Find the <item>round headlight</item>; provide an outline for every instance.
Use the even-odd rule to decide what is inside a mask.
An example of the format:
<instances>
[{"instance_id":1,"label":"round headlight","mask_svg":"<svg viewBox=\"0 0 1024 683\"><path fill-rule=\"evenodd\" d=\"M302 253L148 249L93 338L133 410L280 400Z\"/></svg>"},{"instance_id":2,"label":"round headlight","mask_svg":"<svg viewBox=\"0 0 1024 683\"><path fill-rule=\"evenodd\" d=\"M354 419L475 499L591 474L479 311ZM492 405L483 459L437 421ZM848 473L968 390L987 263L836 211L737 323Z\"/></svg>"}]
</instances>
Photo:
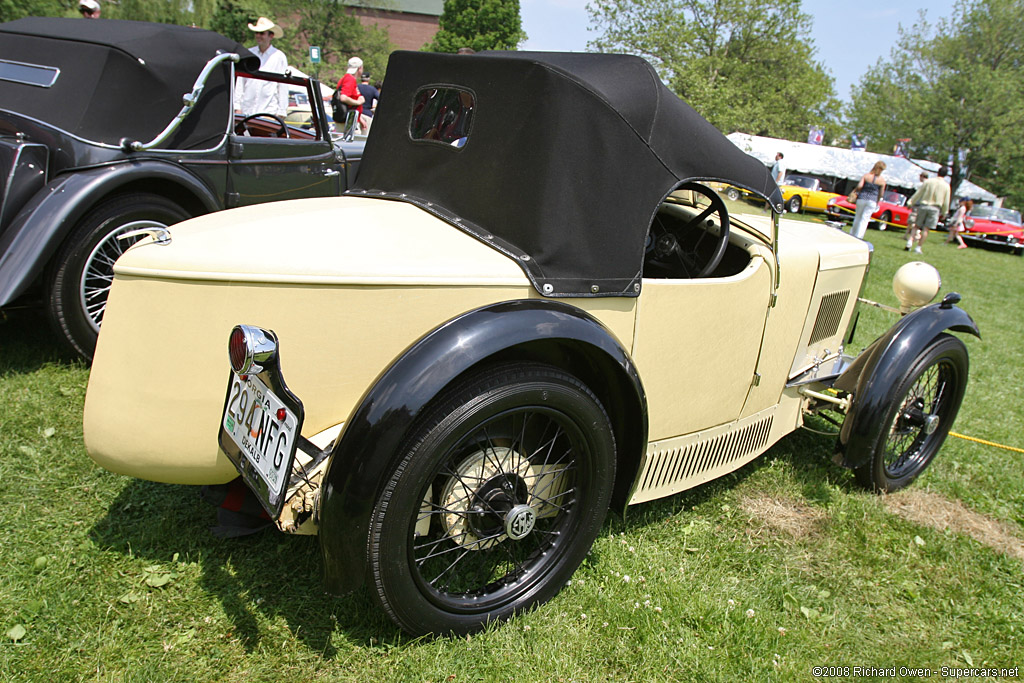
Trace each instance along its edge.
<instances>
[{"instance_id":1,"label":"round headlight","mask_svg":"<svg viewBox=\"0 0 1024 683\"><path fill-rule=\"evenodd\" d=\"M905 313L915 308L925 305L934 299L941 287L941 278L937 270L931 265L924 262L917 261L905 264L896 271L893 280L893 290L901 305L901 310Z\"/></svg>"}]
</instances>

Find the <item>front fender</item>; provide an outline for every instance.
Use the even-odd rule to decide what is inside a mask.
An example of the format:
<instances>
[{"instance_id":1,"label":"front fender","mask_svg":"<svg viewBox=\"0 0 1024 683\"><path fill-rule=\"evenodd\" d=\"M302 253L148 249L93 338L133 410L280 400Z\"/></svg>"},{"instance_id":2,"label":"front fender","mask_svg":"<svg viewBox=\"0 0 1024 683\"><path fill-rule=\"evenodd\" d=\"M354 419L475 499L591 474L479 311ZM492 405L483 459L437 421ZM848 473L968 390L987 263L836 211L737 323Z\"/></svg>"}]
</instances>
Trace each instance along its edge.
<instances>
[{"instance_id":1,"label":"front fender","mask_svg":"<svg viewBox=\"0 0 1024 683\"><path fill-rule=\"evenodd\" d=\"M600 376L601 386L590 385L603 399L616 430L619 452L636 454L621 474L615 491L622 500L635 477L647 437L647 414L643 388L627 351L601 323L580 309L552 300L519 300L490 305L459 316L422 337L384 371L361 399L334 448L324 478L318 513L319 531L327 588L331 593L343 593L361 586L367 566L367 542L371 515L380 491L403 456L403 446L412 427L438 395L463 373L490 360L538 360L563 367L591 383Z\"/></svg>"},{"instance_id":2,"label":"front fender","mask_svg":"<svg viewBox=\"0 0 1024 683\"><path fill-rule=\"evenodd\" d=\"M921 308L907 315L869 346L834 383L833 388L853 394L853 403L840 431L834 462L845 467L856 468L865 464L870 454L878 423L884 418L889 394L895 384L930 342L938 335L947 330L968 333L980 338L980 332L970 315L956 305L960 300L960 294L950 293L940 303Z\"/></svg>"},{"instance_id":3,"label":"front fender","mask_svg":"<svg viewBox=\"0 0 1024 683\"><path fill-rule=\"evenodd\" d=\"M101 199L129 183L142 180L166 181L176 184L195 196L208 212L221 208L217 198L203 182L178 165L158 160L136 160L76 172L55 178L33 196L0 238L0 306L7 305L26 290L43 270L77 222Z\"/></svg>"}]
</instances>

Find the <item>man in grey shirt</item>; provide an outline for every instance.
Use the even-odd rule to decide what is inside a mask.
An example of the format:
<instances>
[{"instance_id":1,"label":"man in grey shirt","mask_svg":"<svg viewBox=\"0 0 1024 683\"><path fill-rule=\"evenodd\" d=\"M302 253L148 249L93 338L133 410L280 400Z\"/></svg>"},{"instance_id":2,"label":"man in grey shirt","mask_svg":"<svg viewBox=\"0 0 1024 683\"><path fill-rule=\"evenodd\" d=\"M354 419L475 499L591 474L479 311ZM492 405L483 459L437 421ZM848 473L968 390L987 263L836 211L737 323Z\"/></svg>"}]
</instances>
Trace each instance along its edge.
<instances>
[{"instance_id":1,"label":"man in grey shirt","mask_svg":"<svg viewBox=\"0 0 1024 683\"><path fill-rule=\"evenodd\" d=\"M785 163L783 161L784 157L783 153L779 152L775 156L775 161L771 168L771 173L772 177L778 184L782 184L787 170Z\"/></svg>"}]
</instances>

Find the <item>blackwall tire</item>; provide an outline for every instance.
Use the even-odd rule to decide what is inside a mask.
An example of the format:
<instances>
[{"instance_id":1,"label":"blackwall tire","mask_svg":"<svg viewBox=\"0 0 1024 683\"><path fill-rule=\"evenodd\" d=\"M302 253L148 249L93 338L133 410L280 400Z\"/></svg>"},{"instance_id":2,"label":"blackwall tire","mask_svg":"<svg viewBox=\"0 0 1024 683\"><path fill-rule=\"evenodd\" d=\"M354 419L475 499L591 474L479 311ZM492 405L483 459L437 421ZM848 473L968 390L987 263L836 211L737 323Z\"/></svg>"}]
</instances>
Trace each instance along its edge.
<instances>
[{"instance_id":1,"label":"blackwall tire","mask_svg":"<svg viewBox=\"0 0 1024 683\"><path fill-rule=\"evenodd\" d=\"M615 444L609 418L595 395L574 377L552 367L532 364L500 365L477 374L441 397L410 436L402 458L376 503L371 521L368 554L377 599L392 619L411 635L471 632L553 598L579 566L599 532L609 506L615 471Z\"/></svg>"},{"instance_id":2,"label":"blackwall tire","mask_svg":"<svg viewBox=\"0 0 1024 683\"><path fill-rule=\"evenodd\" d=\"M967 349L961 340L948 334L940 334L929 344L892 388L888 405L874 442L870 459L861 467L855 470L857 481L864 487L877 492L894 492L912 483L929 465L942 445L958 413L966 386L969 366Z\"/></svg>"},{"instance_id":3,"label":"blackwall tire","mask_svg":"<svg viewBox=\"0 0 1024 683\"><path fill-rule=\"evenodd\" d=\"M87 213L72 231L57 254L48 276L48 308L51 321L62 338L73 351L87 360L91 360L105 309L109 286L113 277L113 262L131 245L144 236L120 240L117 235L149 227L165 227L190 217L186 211L172 201L153 194L135 193L117 197L99 204Z\"/></svg>"},{"instance_id":4,"label":"blackwall tire","mask_svg":"<svg viewBox=\"0 0 1024 683\"><path fill-rule=\"evenodd\" d=\"M788 200L787 205L788 211L791 213L799 213L802 207L802 199L798 196L793 196Z\"/></svg>"}]
</instances>

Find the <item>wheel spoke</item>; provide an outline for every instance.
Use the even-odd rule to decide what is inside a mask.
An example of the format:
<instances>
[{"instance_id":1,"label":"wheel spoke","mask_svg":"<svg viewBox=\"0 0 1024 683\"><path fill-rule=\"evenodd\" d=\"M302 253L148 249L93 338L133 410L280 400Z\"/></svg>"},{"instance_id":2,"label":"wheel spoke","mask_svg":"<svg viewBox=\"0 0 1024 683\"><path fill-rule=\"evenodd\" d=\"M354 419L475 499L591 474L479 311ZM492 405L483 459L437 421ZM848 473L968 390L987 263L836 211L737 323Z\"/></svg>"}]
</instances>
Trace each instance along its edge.
<instances>
[{"instance_id":1,"label":"wheel spoke","mask_svg":"<svg viewBox=\"0 0 1024 683\"><path fill-rule=\"evenodd\" d=\"M120 236L135 230L158 227L166 227L165 223L150 219L143 219L122 224L100 240L86 258L79 276L78 287L78 296L80 308L95 331L99 330L113 277L113 268L117 260L129 247L143 239L142 235L125 240L118 239Z\"/></svg>"},{"instance_id":2,"label":"wheel spoke","mask_svg":"<svg viewBox=\"0 0 1024 683\"><path fill-rule=\"evenodd\" d=\"M568 512L575 499L571 500L564 506L553 501L561 498L574 495L576 489L571 489L564 492L557 494L550 499L535 495L531 497L542 502L544 506L550 506L561 512Z\"/></svg>"},{"instance_id":3,"label":"wheel spoke","mask_svg":"<svg viewBox=\"0 0 1024 683\"><path fill-rule=\"evenodd\" d=\"M566 486L576 468L572 442L560 421L526 407L485 421L452 446L429 490L440 492L437 500L425 499L412 528L420 528L424 520L440 520L429 524L429 533L417 534L412 545L413 563L425 583L442 594L463 596L502 589L514 583L533 561L543 561L543 548L559 541L564 520L572 514L578 491L574 486ZM544 512L530 534L517 541L506 536L505 515L513 506L525 504ZM500 508L493 501L503 501Z\"/></svg>"},{"instance_id":4,"label":"wheel spoke","mask_svg":"<svg viewBox=\"0 0 1024 683\"><path fill-rule=\"evenodd\" d=\"M927 445L931 436L926 430L925 420L932 416L938 416L942 419L939 413L946 399L948 381L944 379L941 365L937 364L928 368L916 379L901 403L885 446L884 467L889 477L897 478L918 467L921 459L927 457Z\"/></svg>"}]
</instances>

